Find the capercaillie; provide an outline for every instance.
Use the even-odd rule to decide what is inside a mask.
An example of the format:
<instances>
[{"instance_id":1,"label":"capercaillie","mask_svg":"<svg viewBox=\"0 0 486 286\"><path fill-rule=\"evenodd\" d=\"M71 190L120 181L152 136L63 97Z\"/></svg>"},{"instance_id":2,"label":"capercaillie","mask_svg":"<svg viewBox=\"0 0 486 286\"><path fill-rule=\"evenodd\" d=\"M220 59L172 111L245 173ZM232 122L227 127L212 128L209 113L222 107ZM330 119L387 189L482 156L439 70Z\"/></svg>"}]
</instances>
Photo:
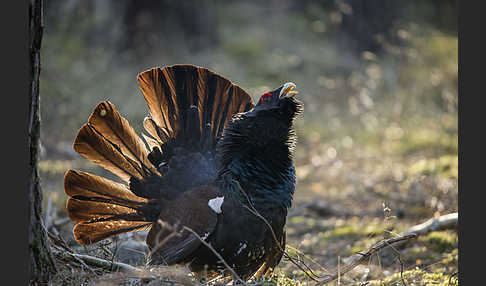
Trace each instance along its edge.
<instances>
[{"instance_id":1,"label":"capercaillie","mask_svg":"<svg viewBox=\"0 0 486 286\"><path fill-rule=\"evenodd\" d=\"M143 120L145 144L111 102L106 101L98 104L88 119L78 132L73 147L80 155L120 177L120 182L77 170L68 170L65 175L65 191L68 196L67 207L68 215L76 224L73 230L75 238L80 244L87 245L122 233L150 229L146 239L150 251L148 265L186 264L195 274L228 275L226 267L214 253L218 252L227 264L243 279L270 274L281 259L285 245L285 227L287 212L291 204L296 182L292 154L296 141L292 122L302 109L302 105L295 97L295 84L287 83L272 91L264 93L255 105L245 91L225 78L205 68L189 65L174 65L161 68L153 68L137 75L140 88L148 106L149 115ZM210 243L212 250L200 241Z\"/></svg>"}]
</instances>

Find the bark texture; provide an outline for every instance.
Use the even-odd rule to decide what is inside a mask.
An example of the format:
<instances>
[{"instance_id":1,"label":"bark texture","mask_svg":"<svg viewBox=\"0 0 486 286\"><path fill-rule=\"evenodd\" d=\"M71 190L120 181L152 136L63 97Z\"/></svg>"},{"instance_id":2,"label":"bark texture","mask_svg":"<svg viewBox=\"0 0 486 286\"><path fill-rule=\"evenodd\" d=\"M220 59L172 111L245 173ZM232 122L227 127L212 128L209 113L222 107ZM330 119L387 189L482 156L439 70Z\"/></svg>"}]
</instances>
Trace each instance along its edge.
<instances>
[{"instance_id":1,"label":"bark texture","mask_svg":"<svg viewBox=\"0 0 486 286\"><path fill-rule=\"evenodd\" d=\"M39 285L46 284L56 271L55 263L46 239L47 235L43 223L41 213L42 199L42 195L39 178L38 169L39 140L40 130L39 85L40 63L40 51L43 28L42 19L42 9L43 5L42 0L30 0L29 5L29 47L30 65L29 82L30 86L29 93L29 110L28 143L30 155L29 170L29 193L28 198L29 220L28 231L29 253L29 284L34 285Z\"/></svg>"}]
</instances>

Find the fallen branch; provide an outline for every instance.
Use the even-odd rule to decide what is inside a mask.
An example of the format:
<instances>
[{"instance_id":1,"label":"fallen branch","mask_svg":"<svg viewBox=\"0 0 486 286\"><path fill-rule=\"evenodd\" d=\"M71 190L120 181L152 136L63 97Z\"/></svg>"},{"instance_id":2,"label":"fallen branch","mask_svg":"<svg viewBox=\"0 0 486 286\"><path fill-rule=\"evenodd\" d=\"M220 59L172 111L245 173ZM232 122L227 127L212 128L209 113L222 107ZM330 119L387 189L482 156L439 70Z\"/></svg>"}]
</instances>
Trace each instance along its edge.
<instances>
[{"instance_id":1,"label":"fallen branch","mask_svg":"<svg viewBox=\"0 0 486 286\"><path fill-rule=\"evenodd\" d=\"M458 212L452 213L440 216L436 218L432 218L421 224L412 227L400 235L405 235L410 233L414 233L418 235L423 235L428 233L434 231L449 229L453 229L457 227L458 223Z\"/></svg>"},{"instance_id":2,"label":"fallen branch","mask_svg":"<svg viewBox=\"0 0 486 286\"><path fill-rule=\"evenodd\" d=\"M417 234L406 234L408 235L400 236L381 241L364 252L351 256L352 262L344 266L340 265L338 269L335 273L331 274L327 274L325 278L318 281L317 285L323 285L330 282L335 280L353 269L357 266L368 261L368 260L372 255L389 246L396 243L406 241L413 238L416 238Z\"/></svg>"},{"instance_id":3,"label":"fallen branch","mask_svg":"<svg viewBox=\"0 0 486 286\"><path fill-rule=\"evenodd\" d=\"M146 274L146 271L124 263L113 261L111 261L92 256L88 255L80 254L64 251L59 251L54 254L64 260L70 260L75 261L80 260L89 266L99 268L110 271L125 271L142 274L142 273Z\"/></svg>"},{"instance_id":4,"label":"fallen branch","mask_svg":"<svg viewBox=\"0 0 486 286\"><path fill-rule=\"evenodd\" d=\"M59 260L70 261L81 264L89 270L94 273L93 269L89 268L92 267L101 268L105 270L112 271L128 271L134 273L140 273L138 274L146 273L146 271L124 263L112 261L110 261L96 257L80 254L74 253L72 249L68 247L64 240L60 236L56 236L48 232L49 237L53 247L52 249L54 254Z\"/></svg>"},{"instance_id":5,"label":"fallen branch","mask_svg":"<svg viewBox=\"0 0 486 286\"><path fill-rule=\"evenodd\" d=\"M400 236L404 236L409 234L424 235L434 231L444 230L449 229L453 229L457 228L458 222L458 212L444 215L434 218L432 218L421 224L414 226L403 232L398 235ZM394 245L395 249L401 249L405 247L407 241L403 241ZM391 251L390 253L384 253L383 256L391 255Z\"/></svg>"},{"instance_id":6,"label":"fallen branch","mask_svg":"<svg viewBox=\"0 0 486 286\"><path fill-rule=\"evenodd\" d=\"M341 265L339 270L320 281L315 285L322 285L330 282L350 271L360 264L368 260L372 255L385 248L392 245L390 254L393 252L397 252L397 249L401 248L412 238L435 231L456 228L458 223L458 213L453 213L445 215L436 218L432 218L421 224L413 226L406 231L399 234L399 236L382 241L363 253L356 254L350 257L353 260L349 264L343 267Z\"/></svg>"}]
</instances>

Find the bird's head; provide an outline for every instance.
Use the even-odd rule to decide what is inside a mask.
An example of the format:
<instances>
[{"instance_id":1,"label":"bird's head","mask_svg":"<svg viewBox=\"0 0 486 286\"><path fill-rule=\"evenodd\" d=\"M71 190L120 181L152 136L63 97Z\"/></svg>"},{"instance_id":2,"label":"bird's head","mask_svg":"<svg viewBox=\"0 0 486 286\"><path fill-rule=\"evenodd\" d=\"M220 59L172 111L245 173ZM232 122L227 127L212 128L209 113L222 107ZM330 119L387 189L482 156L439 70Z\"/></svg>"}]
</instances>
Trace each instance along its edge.
<instances>
[{"instance_id":1,"label":"bird's head","mask_svg":"<svg viewBox=\"0 0 486 286\"><path fill-rule=\"evenodd\" d=\"M226 137L223 144L231 142L235 143L237 137L245 142L238 142L244 146L251 144L262 146L261 150L272 147L271 142L283 142L288 147L293 146L295 141L293 126L293 119L302 112L303 108L302 103L294 97L299 93L295 90L296 86L293 82L288 82L273 90L263 93L254 108L246 112L237 114L232 118L224 132L223 137Z\"/></svg>"},{"instance_id":2,"label":"bird's head","mask_svg":"<svg viewBox=\"0 0 486 286\"><path fill-rule=\"evenodd\" d=\"M272 114L282 118L283 119L290 119L290 121L298 114L302 111L302 103L295 98L295 95L299 92L295 90L296 86L293 82L287 82L281 86L271 91L266 92L262 94L256 105L252 111L251 111L246 115L251 116L255 116L263 114Z\"/></svg>"}]
</instances>

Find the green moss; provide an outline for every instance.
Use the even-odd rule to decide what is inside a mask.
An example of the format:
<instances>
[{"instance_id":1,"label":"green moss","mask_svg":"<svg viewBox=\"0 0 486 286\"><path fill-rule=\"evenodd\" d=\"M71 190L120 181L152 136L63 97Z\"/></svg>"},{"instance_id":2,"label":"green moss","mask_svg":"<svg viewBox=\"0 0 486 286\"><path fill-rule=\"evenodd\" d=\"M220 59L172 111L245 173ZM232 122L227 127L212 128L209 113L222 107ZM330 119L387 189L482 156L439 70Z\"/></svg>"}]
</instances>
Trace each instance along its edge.
<instances>
[{"instance_id":1,"label":"green moss","mask_svg":"<svg viewBox=\"0 0 486 286\"><path fill-rule=\"evenodd\" d=\"M326 231L333 227L326 221L316 219L307 217L299 216L294 216L289 219L288 224L288 228L287 233L290 235L302 235L306 233L312 232L316 232Z\"/></svg>"},{"instance_id":2,"label":"green moss","mask_svg":"<svg viewBox=\"0 0 486 286\"><path fill-rule=\"evenodd\" d=\"M429 234L423 239L427 247L432 250L440 253L447 252L448 252L457 247L457 235L442 231L438 231L436 232L432 232Z\"/></svg>"},{"instance_id":3,"label":"green moss","mask_svg":"<svg viewBox=\"0 0 486 286\"><path fill-rule=\"evenodd\" d=\"M417 152L423 152L429 150L433 151L434 153L445 154L457 154L458 150L458 139L457 134L453 135L449 135L441 130L436 130L429 128L425 128L421 129L409 129L406 135L402 139L400 143L402 153L409 154Z\"/></svg>"},{"instance_id":4,"label":"green moss","mask_svg":"<svg viewBox=\"0 0 486 286\"><path fill-rule=\"evenodd\" d=\"M410 176L429 175L435 174L442 177L449 178L458 178L458 155L445 155L438 158L425 158L421 159L413 164L409 167L408 172Z\"/></svg>"},{"instance_id":5,"label":"green moss","mask_svg":"<svg viewBox=\"0 0 486 286\"><path fill-rule=\"evenodd\" d=\"M445 265L449 264L453 264L457 265L458 261L458 249L456 248L451 251L453 252L447 253L445 254L443 260L442 258L441 263Z\"/></svg>"},{"instance_id":6,"label":"green moss","mask_svg":"<svg viewBox=\"0 0 486 286\"><path fill-rule=\"evenodd\" d=\"M324 238L338 239L346 237L356 237L360 235L358 228L354 226L342 226L344 227L337 228L329 231L324 234Z\"/></svg>"},{"instance_id":7,"label":"green moss","mask_svg":"<svg viewBox=\"0 0 486 286\"><path fill-rule=\"evenodd\" d=\"M408 249L407 252L406 258L410 261L418 264L425 263L431 263L432 261L436 261L440 259L441 255L433 251L429 251L429 249L425 246L415 246Z\"/></svg>"},{"instance_id":8,"label":"green moss","mask_svg":"<svg viewBox=\"0 0 486 286\"><path fill-rule=\"evenodd\" d=\"M414 270L405 271L402 273L399 272L389 276L382 280L367 281L370 282L366 285L375 286L399 286L403 285L402 278L409 285L437 285L441 286L452 285L458 285L457 279L451 278L451 274L438 273L429 273L423 270L416 269Z\"/></svg>"},{"instance_id":9,"label":"green moss","mask_svg":"<svg viewBox=\"0 0 486 286\"><path fill-rule=\"evenodd\" d=\"M366 237L370 238L383 233L385 229L385 224L382 224L373 222L369 222L355 223L351 220L350 222L336 228L328 231L324 233L324 238L328 238L332 239L337 238L337 239L342 238L347 238Z\"/></svg>"},{"instance_id":10,"label":"green moss","mask_svg":"<svg viewBox=\"0 0 486 286\"><path fill-rule=\"evenodd\" d=\"M299 279L293 275L285 272L279 271L275 271L270 278L263 278L254 282L257 282L254 284L258 285L271 286L276 285L291 286L295 286L306 285L301 281L305 280L300 278ZM248 284L252 286L252 283Z\"/></svg>"}]
</instances>

